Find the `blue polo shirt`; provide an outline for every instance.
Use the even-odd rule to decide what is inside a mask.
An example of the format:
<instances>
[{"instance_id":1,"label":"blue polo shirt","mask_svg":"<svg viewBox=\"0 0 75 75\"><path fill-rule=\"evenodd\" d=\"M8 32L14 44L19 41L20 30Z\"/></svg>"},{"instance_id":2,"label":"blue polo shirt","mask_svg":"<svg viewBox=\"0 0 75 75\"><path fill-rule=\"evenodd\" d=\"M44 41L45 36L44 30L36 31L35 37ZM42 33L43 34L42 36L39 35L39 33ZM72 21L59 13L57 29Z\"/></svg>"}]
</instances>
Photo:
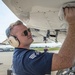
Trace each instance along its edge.
<instances>
[{"instance_id":1,"label":"blue polo shirt","mask_svg":"<svg viewBox=\"0 0 75 75\"><path fill-rule=\"evenodd\" d=\"M43 52L45 53L38 52L34 50L30 50L23 48L15 48L15 50L13 56L13 69L16 75L41 75L50 74L51 72L52 59L53 53Z\"/></svg>"}]
</instances>

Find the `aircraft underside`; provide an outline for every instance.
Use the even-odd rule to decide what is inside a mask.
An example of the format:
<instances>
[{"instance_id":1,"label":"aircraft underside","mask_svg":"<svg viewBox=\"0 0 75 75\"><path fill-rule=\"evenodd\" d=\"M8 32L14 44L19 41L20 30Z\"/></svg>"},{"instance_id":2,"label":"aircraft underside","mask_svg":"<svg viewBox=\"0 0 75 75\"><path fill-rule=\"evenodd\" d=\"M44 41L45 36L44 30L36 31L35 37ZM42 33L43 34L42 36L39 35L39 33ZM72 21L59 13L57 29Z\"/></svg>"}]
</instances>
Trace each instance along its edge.
<instances>
[{"instance_id":1,"label":"aircraft underside","mask_svg":"<svg viewBox=\"0 0 75 75\"><path fill-rule=\"evenodd\" d=\"M59 11L62 5L67 2L74 1L75 1L75 0L3 0L3 1L16 16L21 20L29 27L31 28L32 33L34 40L34 42L53 42L51 41L59 42L63 42L66 36L67 32L68 25L67 25L65 21L60 19L58 15L59 15Z\"/></svg>"}]
</instances>

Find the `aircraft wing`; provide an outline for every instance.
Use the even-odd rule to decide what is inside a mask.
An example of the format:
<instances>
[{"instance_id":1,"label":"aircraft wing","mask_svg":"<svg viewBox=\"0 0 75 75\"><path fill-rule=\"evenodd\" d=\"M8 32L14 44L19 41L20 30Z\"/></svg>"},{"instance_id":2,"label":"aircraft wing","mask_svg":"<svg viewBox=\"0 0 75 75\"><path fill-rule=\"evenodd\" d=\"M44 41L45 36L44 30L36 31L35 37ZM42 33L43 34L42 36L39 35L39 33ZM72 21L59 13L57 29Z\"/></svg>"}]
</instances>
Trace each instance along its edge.
<instances>
[{"instance_id":1,"label":"aircraft wing","mask_svg":"<svg viewBox=\"0 0 75 75\"><path fill-rule=\"evenodd\" d=\"M47 37L48 30L50 34L50 37L47 38L48 41L46 42L50 42L51 39L57 42L58 41L59 41L63 42L65 37L66 37L67 31L67 27L68 27L65 22L60 20L58 16L59 10L62 4L66 3L64 2L74 1L75 1L75 0L3 0L3 1L14 14L21 20L25 23L27 24L27 26L31 28L32 32L32 34L36 42L37 42L37 38L38 40L38 42L44 42L43 39L45 37ZM55 37L53 36L54 34L55 36ZM39 39L40 38L42 39Z\"/></svg>"}]
</instances>

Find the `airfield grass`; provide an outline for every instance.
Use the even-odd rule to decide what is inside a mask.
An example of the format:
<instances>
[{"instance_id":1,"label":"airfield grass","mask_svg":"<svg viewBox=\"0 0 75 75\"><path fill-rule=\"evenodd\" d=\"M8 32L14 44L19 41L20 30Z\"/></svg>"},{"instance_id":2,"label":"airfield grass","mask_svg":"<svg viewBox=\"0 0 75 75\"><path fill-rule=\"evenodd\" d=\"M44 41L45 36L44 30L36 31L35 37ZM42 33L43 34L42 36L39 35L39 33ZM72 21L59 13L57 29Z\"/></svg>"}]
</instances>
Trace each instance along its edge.
<instances>
[{"instance_id":1,"label":"airfield grass","mask_svg":"<svg viewBox=\"0 0 75 75\"><path fill-rule=\"evenodd\" d=\"M60 49L60 47L55 47L51 48L48 48L48 51L55 51ZM44 48L40 47L38 48L31 48L38 51L44 51Z\"/></svg>"}]
</instances>

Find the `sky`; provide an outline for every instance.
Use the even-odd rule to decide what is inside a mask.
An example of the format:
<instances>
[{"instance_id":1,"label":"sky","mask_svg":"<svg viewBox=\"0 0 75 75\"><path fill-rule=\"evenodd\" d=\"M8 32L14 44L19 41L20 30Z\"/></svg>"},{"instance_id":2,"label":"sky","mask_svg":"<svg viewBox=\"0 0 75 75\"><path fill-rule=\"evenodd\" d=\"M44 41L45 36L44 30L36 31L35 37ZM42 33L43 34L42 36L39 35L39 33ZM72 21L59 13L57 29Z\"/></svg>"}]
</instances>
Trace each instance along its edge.
<instances>
[{"instance_id":1,"label":"sky","mask_svg":"<svg viewBox=\"0 0 75 75\"><path fill-rule=\"evenodd\" d=\"M7 38L5 32L6 28L12 23L18 20L18 19L11 11L2 1L3 0L0 0L0 44L2 42Z\"/></svg>"}]
</instances>

